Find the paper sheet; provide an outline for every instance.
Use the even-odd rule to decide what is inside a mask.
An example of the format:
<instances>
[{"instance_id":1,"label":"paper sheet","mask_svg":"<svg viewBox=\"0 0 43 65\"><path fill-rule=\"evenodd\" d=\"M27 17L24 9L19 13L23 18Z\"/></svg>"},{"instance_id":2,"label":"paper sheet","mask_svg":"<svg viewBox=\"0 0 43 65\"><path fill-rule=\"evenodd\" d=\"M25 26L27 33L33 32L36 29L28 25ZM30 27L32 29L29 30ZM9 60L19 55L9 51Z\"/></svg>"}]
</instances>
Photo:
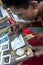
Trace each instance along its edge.
<instances>
[{"instance_id":1,"label":"paper sheet","mask_svg":"<svg viewBox=\"0 0 43 65\"><path fill-rule=\"evenodd\" d=\"M25 44L24 40L21 34L20 36L15 38L11 43L11 46L13 50L15 50L19 48L24 46Z\"/></svg>"}]
</instances>

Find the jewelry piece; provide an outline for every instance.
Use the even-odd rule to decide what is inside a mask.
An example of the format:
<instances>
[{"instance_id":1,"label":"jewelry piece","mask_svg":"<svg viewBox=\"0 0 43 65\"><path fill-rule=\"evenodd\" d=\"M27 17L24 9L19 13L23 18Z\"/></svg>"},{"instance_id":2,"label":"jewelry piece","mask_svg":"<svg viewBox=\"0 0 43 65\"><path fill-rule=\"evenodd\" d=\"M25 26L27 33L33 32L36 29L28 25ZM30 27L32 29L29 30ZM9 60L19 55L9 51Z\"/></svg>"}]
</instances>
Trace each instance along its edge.
<instances>
[{"instance_id":1,"label":"jewelry piece","mask_svg":"<svg viewBox=\"0 0 43 65\"><path fill-rule=\"evenodd\" d=\"M22 49L18 49L16 52L16 53L18 56L22 56L24 54L24 50Z\"/></svg>"}]
</instances>

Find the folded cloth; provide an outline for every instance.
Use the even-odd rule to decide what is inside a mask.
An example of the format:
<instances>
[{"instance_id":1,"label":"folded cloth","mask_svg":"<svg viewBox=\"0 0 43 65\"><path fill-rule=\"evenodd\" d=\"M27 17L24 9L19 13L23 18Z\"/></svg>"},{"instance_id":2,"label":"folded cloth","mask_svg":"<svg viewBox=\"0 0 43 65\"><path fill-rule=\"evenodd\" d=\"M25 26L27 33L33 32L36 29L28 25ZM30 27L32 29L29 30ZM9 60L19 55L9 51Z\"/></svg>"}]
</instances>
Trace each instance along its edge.
<instances>
[{"instance_id":1,"label":"folded cloth","mask_svg":"<svg viewBox=\"0 0 43 65\"><path fill-rule=\"evenodd\" d=\"M21 63L20 65L43 65L43 56L39 56L41 57L33 57ZM38 38L38 35L36 36L33 38L32 38L29 40L27 41L31 44L30 45L34 46L38 46L43 45L42 43L43 41L43 37L39 38L40 36ZM29 29L25 29L24 28L23 33L26 35L30 34L37 35Z\"/></svg>"}]
</instances>

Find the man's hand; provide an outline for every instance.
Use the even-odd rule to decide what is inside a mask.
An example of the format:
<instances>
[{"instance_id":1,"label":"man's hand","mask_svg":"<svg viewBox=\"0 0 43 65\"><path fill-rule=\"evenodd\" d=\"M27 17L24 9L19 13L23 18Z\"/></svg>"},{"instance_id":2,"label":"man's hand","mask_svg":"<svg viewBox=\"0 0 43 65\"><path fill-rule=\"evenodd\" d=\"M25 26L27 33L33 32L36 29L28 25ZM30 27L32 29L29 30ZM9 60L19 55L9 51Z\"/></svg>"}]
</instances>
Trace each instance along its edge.
<instances>
[{"instance_id":1,"label":"man's hand","mask_svg":"<svg viewBox=\"0 0 43 65\"><path fill-rule=\"evenodd\" d=\"M42 55L43 55L43 46L41 47L39 47L34 54L36 54L34 55L38 57Z\"/></svg>"},{"instance_id":2,"label":"man's hand","mask_svg":"<svg viewBox=\"0 0 43 65\"><path fill-rule=\"evenodd\" d=\"M31 48L35 51L34 54L34 55L38 57L42 55L43 55L43 45L39 45L41 46L36 46ZM39 33L41 34L38 34L36 42L37 41L43 40L43 33ZM41 42L42 44L42 41Z\"/></svg>"}]
</instances>

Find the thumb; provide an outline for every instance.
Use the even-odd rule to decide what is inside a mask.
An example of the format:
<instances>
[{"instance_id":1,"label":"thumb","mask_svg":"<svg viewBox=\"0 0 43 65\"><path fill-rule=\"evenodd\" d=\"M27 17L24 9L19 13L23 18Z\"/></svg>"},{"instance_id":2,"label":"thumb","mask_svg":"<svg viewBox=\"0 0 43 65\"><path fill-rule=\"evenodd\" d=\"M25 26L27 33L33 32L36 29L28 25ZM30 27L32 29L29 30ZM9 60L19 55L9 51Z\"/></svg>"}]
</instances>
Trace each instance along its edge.
<instances>
[{"instance_id":1,"label":"thumb","mask_svg":"<svg viewBox=\"0 0 43 65\"><path fill-rule=\"evenodd\" d=\"M33 54L38 57L42 55L43 55L43 51L39 50L41 51L37 51Z\"/></svg>"},{"instance_id":2,"label":"thumb","mask_svg":"<svg viewBox=\"0 0 43 65\"><path fill-rule=\"evenodd\" d=\"M40 55L40 52L38 51L37 51L33 54L37 57L41 56Z\"/></svg>"}]
</instances>

